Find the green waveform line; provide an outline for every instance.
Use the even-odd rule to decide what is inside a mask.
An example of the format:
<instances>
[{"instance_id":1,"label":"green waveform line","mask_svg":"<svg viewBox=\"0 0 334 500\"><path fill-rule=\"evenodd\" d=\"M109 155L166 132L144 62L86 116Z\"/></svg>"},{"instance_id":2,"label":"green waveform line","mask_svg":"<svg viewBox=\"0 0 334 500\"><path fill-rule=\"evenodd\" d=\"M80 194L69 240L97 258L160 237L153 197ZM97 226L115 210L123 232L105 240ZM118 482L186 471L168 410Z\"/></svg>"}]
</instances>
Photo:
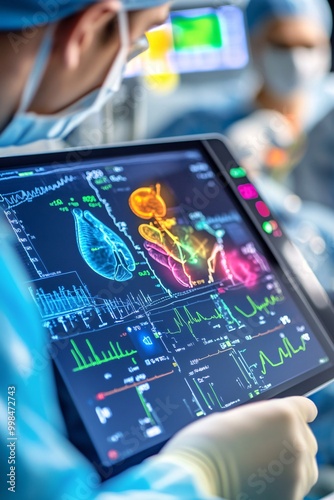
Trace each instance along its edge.
<instances>
[{"instance_id":1,"label":"green waveform line","mask_svg":"<svg viewBox=\"0 0 334 500\"><path fill-rule=\"evenodd\" d=\"M214 391L213 384L211 383L209 383L209 385L215 397L220 408L222 408L222 406L219 400L215 390Z\"/></svg>"},{"instance_id":2,"label":"green waveform line","mask_svg":"<svg viewBox=\"0 0 334 500\"><path fill-rule=\"evenodd\" d=\"M246 318L250 318L254 316L259 312L266 312L266 314L270 314L269 308L270 306L274 306L278 303L286 299L282 296L275 295L271 295L268 299L266 296L262 304L256 304L253 299L249 296L246 297L250 305L253 309L253 311L249 314L243 311L243 310L236 306L234 306L236 310Z\"/></svg>"},{"instance_id":3,"label":"green waveform line","mask_svg":"<svg viewBox=\"0 0 334 500\"><path fill-rule=\"evenodd\" d=\"M278 349L279 357L280 361L276 363L272 362L266 355L262 350L259 353L262 369L261 371L264 376L267 372L266 363L273 367L277 367L283 365L287 359L292 357L300 352L306 352L306 342L301 336L301 344L296 350L292 345L288 338L286 336L283 340L284 348L280 347Z\"/></svg>"},{"instance_id":4,"label":"green waveform line","mask_svg":"<svg viewBox=\"0 0 334 500\"><path fill-rule=\"evenodd\" d=\"M211 409L210 405L204 394L199 385L195 379L193 379L193 381L195 384L202 397L209 409Z\"/></svg>"},{"instance_id":5,"label":"green waveform line","mask_svg":"<svg viewBox=\"0 0 334 500\"><path fill-rule=\"evenodd\" d=\"M138 387L136 387L136 391L141 403L148 418L149 418L152 425L156 425L156 423L148 407L147 406L146 402L141 393L139 389L138 391Z\"/></svg>"},{"instance_id":6,"label":"green waveform line","mask_svg":"<svg viewBox=\"0 0 334 500\"><path fill-rule=\"evenodd\" d=\"M249 384L250 382L247 376L247 372L246 374L244 368L241 364L240 362L240 358L239 361L238 361L236 356L232 353L232 357L239 369L245 379L246 383Z\"/></svg>"},{"instance_id":7,"label":"green waveform line","mask_svg":"<svg viewBox=\"0 0 334 500\"><path fill-rule=\"evenodd\" d=\"M182 332L183 327L186 327L194 337L193 325L199 324L203 322L208 322L212 320L223 319L225 318L224 312L215 307L214 314L207 317L203 315L197 311L193 315L185 305L182 309L183 309L186 317L182 316L182 315L177 309L173 309L175 315L173 319L177 328L175 331L167 330L167 334L178 334ZM231 319L232 317L239 326L239 322L233 318L231 313Z\"/></svg>"},{"instance_id":8,"label":"green waveform line","mask_svg":"<svg viewBox=\"0 0 334 500\"><path fill-rule=\"evenodd\" d=\"M213 407L214 405L215 407L215 403L210 393L208 392L207 391L207 395L210 400L210 401Z\"/></svg>"},{"instance_id":9,"label":"green waveform line","mask_svg":"<svg viewBox=\"0 0 334 500\"><path fill-rule=\"evenodd\" d=\"M131 356L132 356L138 352L136 350L128 351L127 350L123 351L120 346L118 342L116 342L116 348L111 341L109 343L111 350L107 349L108 357L103 350L101 352L102 358L96 354L93 347L88 339L86 339L86 343L93 357L88 356L88 363L85 358L76 344L72 339L71 342L73 349L71 349L71 353L77 364L77 367L73 369L73 373L74 372L90 368L107 362L116 360Z\"/></svg>"}]
</instances>

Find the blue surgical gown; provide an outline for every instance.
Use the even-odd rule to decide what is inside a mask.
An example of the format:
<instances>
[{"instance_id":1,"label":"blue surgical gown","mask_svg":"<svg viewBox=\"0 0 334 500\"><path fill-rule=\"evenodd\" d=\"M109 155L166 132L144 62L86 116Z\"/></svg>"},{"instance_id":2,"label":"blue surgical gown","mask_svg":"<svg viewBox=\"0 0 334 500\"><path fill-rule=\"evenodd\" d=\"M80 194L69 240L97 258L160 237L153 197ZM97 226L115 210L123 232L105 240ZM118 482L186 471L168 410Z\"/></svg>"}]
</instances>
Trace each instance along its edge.
<instances>
[{"instance_id":1,"label":"blue surgical gown","mask_svg":"<svg viewBox=\"0 0 334 500\"><path fill-rule=\"evenodd\" d=\"M170 461L165 460L163 454L152 458L116 477L101 484L94 468L90 463L66 438L61 414L58 405L54 384L51 365L44 336L30 298L22 284L26 279L16 256L9 236L0 225L0 275L1 279L0 296L0 337L1 341L0 354L0 371L1 381L0 404L0 495L2 499L16 498L20 500L74 500L107 499L114 500L130 498L134 500L202 500L213 498L203 492L195 477L188 471Z\"/></svg>"}]
</instances>

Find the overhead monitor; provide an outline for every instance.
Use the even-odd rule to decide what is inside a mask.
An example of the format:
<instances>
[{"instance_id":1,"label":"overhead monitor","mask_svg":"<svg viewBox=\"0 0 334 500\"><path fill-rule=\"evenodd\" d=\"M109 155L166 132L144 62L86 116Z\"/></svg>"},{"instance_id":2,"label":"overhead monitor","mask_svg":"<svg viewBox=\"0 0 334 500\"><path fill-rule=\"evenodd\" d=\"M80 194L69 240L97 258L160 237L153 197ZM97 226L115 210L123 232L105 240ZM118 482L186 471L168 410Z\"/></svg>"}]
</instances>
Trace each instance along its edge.
<instances>
[{"instance_id":1,"label":"overhead monitor","mask_svg":"<svg viewBox=\"0 0 334 500\"><path fill-rule=\"evenodd\" d=\"M171 12L168 22L148 33L150 48L144 53L129 63L126 73L127 77L150 74L163 74L169 71L180 74L219 71L241 70L246 67L249 61L249 54L244 14L240 7L231 5L224 5L219 7L210 6L177 10Z\"/></svg>"}]
</instances>

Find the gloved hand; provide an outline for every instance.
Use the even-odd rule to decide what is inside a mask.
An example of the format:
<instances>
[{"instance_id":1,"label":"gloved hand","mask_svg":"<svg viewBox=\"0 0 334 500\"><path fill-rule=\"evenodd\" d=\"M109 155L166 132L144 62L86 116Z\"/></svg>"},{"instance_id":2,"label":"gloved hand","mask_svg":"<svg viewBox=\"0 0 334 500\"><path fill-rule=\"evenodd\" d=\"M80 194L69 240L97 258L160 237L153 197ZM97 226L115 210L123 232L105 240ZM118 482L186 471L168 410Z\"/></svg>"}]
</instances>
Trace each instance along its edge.
<instances>
[{"instance_id":1,"label":"gloved hand","mask_svg":"<svg viewBox=\"0 0 334 500\"><path fill-rule=\"evenodd\" d=\"M231 500L302 500L316 481L318 476L316 461L317 443L307 424L315 419L317 414L316 406L308 399L301 397L289 398L255 403L223 413L214 414L191 425L177 434L162 450L162 456L198 472L198 481L212 494Z\"/></svg>"}]
</instances>

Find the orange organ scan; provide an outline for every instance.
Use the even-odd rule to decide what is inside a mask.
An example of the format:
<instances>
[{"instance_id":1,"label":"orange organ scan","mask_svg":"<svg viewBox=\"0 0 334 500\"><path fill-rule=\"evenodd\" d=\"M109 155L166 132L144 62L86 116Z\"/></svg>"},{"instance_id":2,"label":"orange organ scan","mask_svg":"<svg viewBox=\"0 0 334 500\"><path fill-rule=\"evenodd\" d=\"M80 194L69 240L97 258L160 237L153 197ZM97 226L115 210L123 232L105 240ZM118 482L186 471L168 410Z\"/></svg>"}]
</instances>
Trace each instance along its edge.
<instances>
[{"instance_id":1,"label":"orange organ scan","mask_svg":"<svg viewBox=\"0 0 334 500\"><path fill-rule=\"evenodd\" d=\"M130 207L134 214L143 219L160 218L164 217L166 214L166 205L163 199L160 195L160 184L156 184L156 186L147 187L143 187L138 189L132 193L129 199L129 203Z\"/></svg>"},{"instance_id":2,"label":"orange organ scan","mask_svg":"<svg viewBox=\"0 0 334 500\"><path fill-rule=\"evenodd\" d=\"M138 229L141 236L146 240L159 246L165 250L167 254L171 256L176 260L182 263L199 264L199 258L205 259L208 251L206 245L208 240L200 241L195 235L191 234L193 228L182 228L177 226L173 228L173 232L169 231L166 224L162 220L160 229L151 224L141 224Z\"/></svg>"}]
</instances>

